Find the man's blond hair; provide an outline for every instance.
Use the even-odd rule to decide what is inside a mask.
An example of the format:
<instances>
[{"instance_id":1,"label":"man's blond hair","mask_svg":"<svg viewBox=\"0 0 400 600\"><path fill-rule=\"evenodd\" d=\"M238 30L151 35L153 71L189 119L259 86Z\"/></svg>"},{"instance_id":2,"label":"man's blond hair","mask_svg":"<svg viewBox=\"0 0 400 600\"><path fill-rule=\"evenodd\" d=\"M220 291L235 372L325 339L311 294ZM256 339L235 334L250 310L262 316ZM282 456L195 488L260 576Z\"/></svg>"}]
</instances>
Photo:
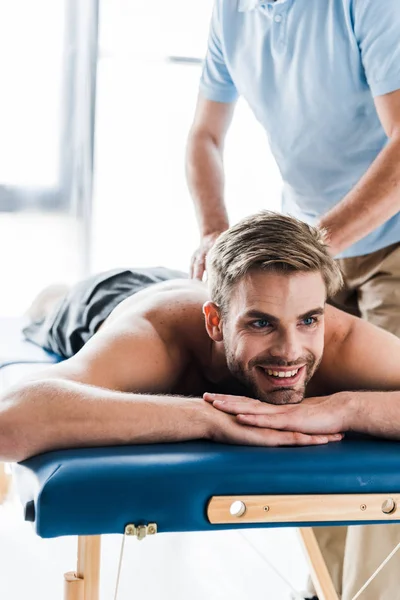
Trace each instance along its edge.
<instances>
[{"instance_id":1,"label":"man's blond hair","mask_svg":"<svg viewBox=\"0 0 400 600\"><path fill-rule=\"evenodd\" d=\"M268 211L262 211L240 221L219 236L207 257L208 284L212 300L225 312L228 307L233 288L245 274L254 269L290 274L296 272L320 272L326 286L328 298L333 297L343 284L343 278L339 267L329 253L324 231L292 217Z\"/></svg>"}]
</instances>

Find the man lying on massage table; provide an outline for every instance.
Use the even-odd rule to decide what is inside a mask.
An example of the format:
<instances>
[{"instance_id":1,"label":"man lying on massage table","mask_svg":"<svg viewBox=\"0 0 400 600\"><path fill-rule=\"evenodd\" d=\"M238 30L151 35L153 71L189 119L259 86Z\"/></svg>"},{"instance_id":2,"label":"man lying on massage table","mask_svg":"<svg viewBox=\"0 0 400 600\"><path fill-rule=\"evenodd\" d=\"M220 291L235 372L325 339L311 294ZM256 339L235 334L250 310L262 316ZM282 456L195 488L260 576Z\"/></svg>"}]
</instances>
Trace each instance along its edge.
<instances>
[{"instance_id":1,"label":"man lying on massage table","mask_svg":"<svg viewBox=\"0 0 400 600\"><path fill-rule=\"evenodd\" d=\"M400 439L400 339L325 303L341 284L341 273L325 247L319 231L295 219L269 212L262 212L241 221L219 237L208 259L208 286L160 268L138 271L116 271L91 278L75 287L42 322L27 329L26 336L69 358L5 392L1 400L0 427L0 458L15 462L52 449L90 446L165 442L204 438L230 443L272 446L320 444L341 439L343 432L354 431Z\"/></svg>"},{"instance_id":2,"label":"man lying on massage table","mask_svg":"<svg viewBox=\"0 0 400 600\"><path fill-rule=\"evenodd\" d=\"M221 235L209 257L208 286L166 269L120 270L98 275L77 285L43 319L25 330L28 338L69 359L6 391L0 399L0 458L14 462L52 449L172 441L205 438L224 442L270 446L319 444L341 439L342 432L356 431L400 439L400 340L378 328L326 305L326 298L335 294L341 283L341 276L318 231L290 217L263 212L242 221ZM399 526L387 525L377 544L391 549ZM217 392L226 394L220 397L210 395Z\"/></svg>"}]
</instances>

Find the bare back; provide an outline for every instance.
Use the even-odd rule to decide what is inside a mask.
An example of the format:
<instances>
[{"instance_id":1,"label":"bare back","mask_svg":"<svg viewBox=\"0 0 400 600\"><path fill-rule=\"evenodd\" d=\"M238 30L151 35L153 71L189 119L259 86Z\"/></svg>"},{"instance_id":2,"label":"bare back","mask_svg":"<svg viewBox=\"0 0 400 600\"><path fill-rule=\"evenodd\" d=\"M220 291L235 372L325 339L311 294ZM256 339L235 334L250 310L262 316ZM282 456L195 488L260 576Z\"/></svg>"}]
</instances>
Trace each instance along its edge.
<instances>
[{"instance_id":1,"label":"bare back","mask_svg":"<svg viewBox=\"0 0 400 600\"><path fill-rule=\"evenodd\" d=\"M207 374L212 344L205 329L202 306L208 299L207 287L199 281L180 279L153 284L122 301L113 311L96 333L76 355L57 365L52 366L43 376L59 377L93 385L126 392L192 395L200 394L207 389Z\"/></svg>"}]
</instances>

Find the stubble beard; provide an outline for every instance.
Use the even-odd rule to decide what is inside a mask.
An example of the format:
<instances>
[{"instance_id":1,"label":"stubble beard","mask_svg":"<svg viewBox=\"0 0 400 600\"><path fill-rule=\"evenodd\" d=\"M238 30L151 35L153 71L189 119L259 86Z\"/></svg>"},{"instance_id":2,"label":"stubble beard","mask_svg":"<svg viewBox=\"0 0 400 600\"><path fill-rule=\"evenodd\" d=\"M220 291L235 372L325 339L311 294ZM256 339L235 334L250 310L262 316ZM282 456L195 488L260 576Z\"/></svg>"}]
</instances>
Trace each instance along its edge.
<instances>
[{"instance_id":1,"label":"stubble beard","mask_svg":"<svg viewBox=\"0 0 400 600\"><path fill-rule=\"evenodd\" d=\"M310 354L295 362L299 365L305 365L306 371L306 376L300 387L277 387L272 390L267 391L259 387L250 370L246 370L235 358L232 352L225 348L228 368L233 377L246 387L249 391L249 396L263 402L276 405L295 404L301 403L305 396L306 386L319 366L321 359L317 360L315 356ZM296 364L283 361L277 361L276 358L269 361L265 360L265 368L290 367L296 368Z\"/></svg>"}]
</instances>

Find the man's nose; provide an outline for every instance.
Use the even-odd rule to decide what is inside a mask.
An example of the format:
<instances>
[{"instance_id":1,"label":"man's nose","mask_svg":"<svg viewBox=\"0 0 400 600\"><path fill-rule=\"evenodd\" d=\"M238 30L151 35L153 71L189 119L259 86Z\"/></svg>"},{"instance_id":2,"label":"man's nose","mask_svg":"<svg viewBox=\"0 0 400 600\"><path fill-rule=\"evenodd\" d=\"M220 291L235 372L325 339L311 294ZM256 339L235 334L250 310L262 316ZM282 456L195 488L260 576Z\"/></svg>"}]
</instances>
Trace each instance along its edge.
<instances>
[{"instance_id":1,"label":"man's nose","mask_svg":"<svg viewBox=\"0 0 400 600\"><path fill-rule=\"evenodd\" d=\"M274 343L270 349L270 354L275 357L284 360L289 363L294 362L301 356L301 346L296 331L288 330L277 333Z\"/></svg>"}]
</instances>

